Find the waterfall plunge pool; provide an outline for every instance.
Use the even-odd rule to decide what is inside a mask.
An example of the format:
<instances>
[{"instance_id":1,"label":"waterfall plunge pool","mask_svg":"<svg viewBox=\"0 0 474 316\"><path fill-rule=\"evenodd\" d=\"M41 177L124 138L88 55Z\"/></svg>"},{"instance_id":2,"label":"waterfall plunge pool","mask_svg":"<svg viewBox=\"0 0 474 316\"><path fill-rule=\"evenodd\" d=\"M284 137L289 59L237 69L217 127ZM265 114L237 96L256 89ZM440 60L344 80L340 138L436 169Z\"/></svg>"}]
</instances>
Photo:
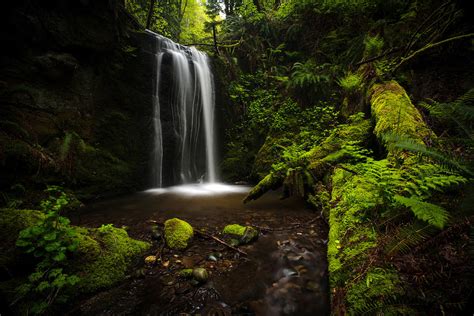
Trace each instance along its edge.
<instances>
[{"instance_id":1,"label":"waterfall plunge pool","mask_svg":"<svg viewBox=\"0 0 474 316\"><path fill-rule=\"evenodd\" d=\"M252 186L238 185L232 185L221 183L198 183L194 184L186 184L168 187L166 188L158 188L150 189L143 192L149 194L174 194L186 196L203 195L216 195L238 193L248 193Z\"/></svg>"},{"instance_id":2,"label":"waterfall plunge pool","mask_svg":"<svg viewBox=\"0 0 474 316\"><path fill-rule=\"evenodd\" d=\"M76 307L81 315L176 315L181 313L211 315L245 314L250 315L327 315L329 311L326 252L327 227L323 220L307 208L303 200L296 198L281 200L279 191L267 193L257 200L246 204L241 203L251 187L247 186L216 183L183 185L149 190L126 196L96 202L86 206L77 218L72 218L73 223L88 227L97 227L103 224L112 223L117 227L126 226L131 237L152 242L152 247L143 257L137 258L137 263L130 273L131 277L115 287L79 301ZM190 223L194 228L222 238L220 232L225 225L235 223L263 228L257 241L240 247L249 256L242 256L211 239L196 236L187 250L179 251L162 248L162 241L153 239L150 230L152 223L161 223L175 216ZM206 283L194 285L178 276L179 270L190 266L205 267L209 272L210 278ZM145 256L158 254L161 250L162 262L152 267L144 267L143 260ZM221 254L216 261L208 260L209 254ZM135 271L144 271L145 276L133 277Z\"/></svg>"}]
</instances>

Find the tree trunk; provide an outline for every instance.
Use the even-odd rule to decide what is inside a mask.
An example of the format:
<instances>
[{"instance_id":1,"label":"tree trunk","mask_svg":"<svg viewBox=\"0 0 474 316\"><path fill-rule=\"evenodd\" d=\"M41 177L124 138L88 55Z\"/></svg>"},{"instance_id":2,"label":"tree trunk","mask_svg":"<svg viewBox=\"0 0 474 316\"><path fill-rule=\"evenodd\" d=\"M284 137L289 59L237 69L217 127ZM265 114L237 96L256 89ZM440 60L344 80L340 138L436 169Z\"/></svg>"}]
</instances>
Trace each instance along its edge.
<instances>
[{"instance_id":1,"label":"tree trunk","mask_svg":"<svg viewBox=\"0 0 474 316\"><path fill-rule=\"evenodd\" d=\"M149 29L150 27L153 15L153 11L155 4L156 0L150 0L150 4L148 13L146 25L146 29Z\"/></svg>"},{"instance_id":2,"label":"tree trunk","mask_svg":"<svg viewBox=\"0 0 474 316\"><path fill-rule=\"evenodd\" d=\"M214 48L216 55L219 55L219 52L217 42L217 37L216 24L214 23L212 24L213 40L214 44Z\"/></svg>"},{"instance_id":3,"label":"tree trunk","mask_svg":"<svg viewBox=\"0 0 474 316\"><path fill-rule=\"evenodd\" d=\"M262 12L262 8L263 9L259 1L260 0L253 0L253 2L258 12Z\"/></svg>"}]
</instances>

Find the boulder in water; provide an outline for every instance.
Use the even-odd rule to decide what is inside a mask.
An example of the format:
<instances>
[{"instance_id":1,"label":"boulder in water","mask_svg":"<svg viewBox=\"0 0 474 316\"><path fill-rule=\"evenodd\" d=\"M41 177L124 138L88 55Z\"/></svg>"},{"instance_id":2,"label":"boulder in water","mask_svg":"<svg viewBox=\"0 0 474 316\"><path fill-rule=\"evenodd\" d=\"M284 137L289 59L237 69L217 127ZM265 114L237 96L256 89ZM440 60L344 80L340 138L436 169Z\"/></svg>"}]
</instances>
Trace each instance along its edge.
<instances>
[{"instance_id":1,"label":"boulder in water","mask_svg":"<svg viewBox=\"0 0 474 316\"><path fill-rule=\"evenodd\" d=\"M223 229L223 233L225 234L239 237L239 243L242 244L246 244L258 238L258 231L254 228L250 226L243 226L236 224L230 224L232 225L228 225Z\"/></svg>"},{"instance_id":2,"label":"boulder in water","mask_svg":"<svg viewBox=\"0 0 474 316\"><path fill-rule=\"evenodd\" d=\"M193 236L193 230L192 226L188 223L184 221L177 218L173 218L165 221L164 226L164 236L168 247L174 249L183 249L187 248L189 242Z\"/></svg>"}]
</instances>

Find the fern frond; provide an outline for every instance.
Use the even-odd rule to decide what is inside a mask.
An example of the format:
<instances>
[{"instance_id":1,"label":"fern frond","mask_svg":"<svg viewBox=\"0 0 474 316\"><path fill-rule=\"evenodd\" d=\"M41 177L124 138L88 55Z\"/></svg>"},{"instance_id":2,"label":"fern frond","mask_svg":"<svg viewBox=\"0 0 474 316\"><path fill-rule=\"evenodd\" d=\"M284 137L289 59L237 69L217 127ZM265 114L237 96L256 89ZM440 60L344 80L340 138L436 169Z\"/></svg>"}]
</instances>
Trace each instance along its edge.
<instances>
[{"instance_id":1,"label":"fern frond","mask_svg":"<svg viewBox=\"0 0 474 316\"><path fill-rule=\"evenodd\" d=\"M395 148L409 151L415 153L428 157L434 160L443 166L453 171L457 171L469 176L474 177L474 171L465 166L463 163L452 157L446 155L433 148L428 148L426 145L418 143L411 139L394 135L386 135L383 137L391 142Z\"/></svg>"},{"instance_id":2,"label":"fern frond","mask_svg":"<svg viewBox=\"0 0 474 316\"><path fill-rule=\"evenodd\" d=\"M420 223L418 221L407 226L403 227L397 232L386 246L384 251L389 255L395 255L399 253L405 254L409 252L414 248L430 237L439 230L430 225L426 225L425 223Z\"/></svg>"},{"instance_id":3,"label":"fern frond","mask_svg":"<svg viewBox=\"0 0 474 316\"><path fill-rule=\"evenodd\" d=\"M441 120L450 121L462 131L462 133L469 137L471 141L474 140L473 126L474 112L474 89L471 89L456 100L448 103L440 103L432 100L431 103L423 102L419 105L428 110L431 115Z\"/></svg>"},{"instance_id":4,"label":"fern frond","mask_svg":"<svg viewBox=\"0 0 474 316\"><path fill-rule=\"evenodd\" d=\"M449 218L449 213L443 208L434 204L422 201L416 198L412 197L409 198L398 195L394 195L394 200L401 205L406 207L410 209L417 218L430 224L440 229L444 228Z\"/></svg>"}]
</instances>

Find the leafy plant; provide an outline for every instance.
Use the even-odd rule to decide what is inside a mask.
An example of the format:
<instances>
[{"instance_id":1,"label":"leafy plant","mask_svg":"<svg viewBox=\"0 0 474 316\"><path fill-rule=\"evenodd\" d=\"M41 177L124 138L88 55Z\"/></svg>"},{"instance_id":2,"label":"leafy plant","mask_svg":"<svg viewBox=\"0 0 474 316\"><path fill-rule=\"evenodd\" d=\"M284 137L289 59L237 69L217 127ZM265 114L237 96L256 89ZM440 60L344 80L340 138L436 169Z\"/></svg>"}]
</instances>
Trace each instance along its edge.
<instances>
[{"instance_id":1,"label":"leafy plant","mask_svg":"<svg viewBox=\"0 0 474 316\"><path fill-rule=\"evenodd\" d=\"M310 59L303 63L299 62L294 63L290 79L288 83L290 87L295 88L317 88L318 85L324 84L330 82L330 77L323 71L331 65L327 64L317 65L315 61Z\"/></svg>"},{"instance_id":2,"label":"leafy plant","mask_svg":"<svg viewBox=\"0 0 474 316\"><path fill-rule=\"evenodd\" d=\"M348 73L347 75L339 80L338 83L341 87L341 88L347 92L354 92L360 89L363 83L363 79L361 74L356 73Z\"/></svg>"},{"instance_id":3,"label":"leafy plant","mask_svg":"<svg viewBox=\"0 0 474 316\"><path fill-rule=\"evenodd\" d=\"M410 209L417 218L438 228L443 228L446 224L450 214L443 208L427 201L431 196L433 191L441 191L452 186L466 183L467 179L459 175L443 169L436 165L430 164L423 164L403 169L393 167L388 160L380 160L378 161L368 158L366 163L360 164L357 167L367 179L375 185L379 190L380 196L384 199L384 203L392 208L397 208L404 207Z\"/></svg>"},{"instance_id":4,"label":"leafy plant","mask_svg":"<svg viewBox=\"0 0 474 316\"><path fill-rule=\"evenodd\" d=\"M28 281L17 288L17 301L27 298L31 301L30 312L34 314L40 314L44 312L55 302L64 302L67 297L61 293L62 290L79 282L79 277L75 275L65 274L64 269L68 252L73 252L77 249L78 243L77 237L74 228L70 226L70 222L67 218L60 216L60 212L69 202L68 196L58 186L51 186L45 191L50 195L48 199L41 201L41 210L46 214L45 218L36 224L21 231L18 238L16 245L24 250L25 253L32 255L40 261L36 264L35 271L28 277Z\"/></svg>"},{"instance_id":5,"label":"leafy plant","mask_svg":"<svg viewBox=\"0 0 474 316\"><path fill-rule=\"evenodd\" d=\"M384 40L378 35L373 36L367 35L364 41L365 49L365 54L368 56L375 56L380 54L384 45Z\"/></svg>"}]
</instances>

